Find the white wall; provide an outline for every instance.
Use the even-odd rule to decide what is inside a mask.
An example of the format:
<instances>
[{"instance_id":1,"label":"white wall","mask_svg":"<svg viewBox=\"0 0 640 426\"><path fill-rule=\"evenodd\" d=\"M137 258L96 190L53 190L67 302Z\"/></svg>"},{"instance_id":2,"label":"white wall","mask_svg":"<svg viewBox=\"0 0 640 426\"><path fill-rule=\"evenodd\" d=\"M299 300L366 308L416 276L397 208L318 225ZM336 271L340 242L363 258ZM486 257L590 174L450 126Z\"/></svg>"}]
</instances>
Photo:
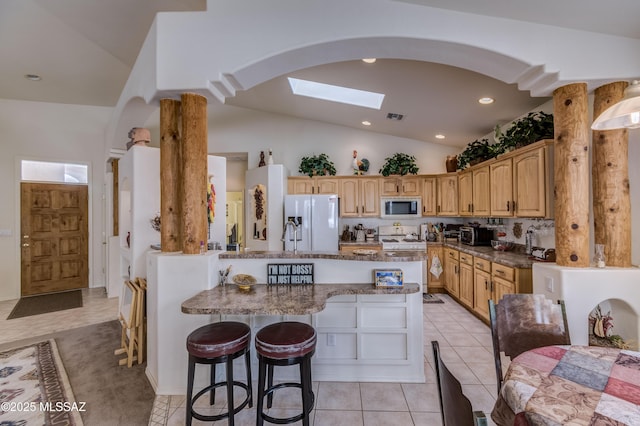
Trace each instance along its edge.
<instances>
[{"instance_id":1,"label":"white wall","mask_svg":"<svg viewBox=\"0 0 640 426\"><path fill-rule=\"evenodd\" d=\"M17 299L20 295L20 206L19 165L21 159L85 163L89 165L90 196L89 219L90 228L89 253L89 283L91 287L104 286L102 230L103 226L102 196L106 160L103 156L103 146L106 128L113 109L109 108L6 100L0 100L0 193L2 200L0 211L0 229L11 230L11 236L0 236L0 300Z\"/></svg>"}]
</instances>

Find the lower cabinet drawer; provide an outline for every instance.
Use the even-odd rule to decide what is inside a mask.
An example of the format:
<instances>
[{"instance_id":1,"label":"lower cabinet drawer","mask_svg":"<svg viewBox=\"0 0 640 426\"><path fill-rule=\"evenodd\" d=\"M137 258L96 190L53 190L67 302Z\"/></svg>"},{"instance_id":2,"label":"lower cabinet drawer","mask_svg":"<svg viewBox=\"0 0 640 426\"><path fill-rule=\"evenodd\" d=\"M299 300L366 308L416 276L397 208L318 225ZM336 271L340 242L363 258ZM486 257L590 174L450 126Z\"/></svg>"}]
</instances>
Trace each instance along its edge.
<instances>
[{"instance_id":1,"label":"lower cabinet drawer","mask_svg":"<svg viewBox=\"0 0 640 426\"><path fill-rule=\"evenodd\" d=\"M509 281L514 281L515 277L515 269L504 265L493 262L492 267L492 275Z\"/></svg>"}]
</instances>

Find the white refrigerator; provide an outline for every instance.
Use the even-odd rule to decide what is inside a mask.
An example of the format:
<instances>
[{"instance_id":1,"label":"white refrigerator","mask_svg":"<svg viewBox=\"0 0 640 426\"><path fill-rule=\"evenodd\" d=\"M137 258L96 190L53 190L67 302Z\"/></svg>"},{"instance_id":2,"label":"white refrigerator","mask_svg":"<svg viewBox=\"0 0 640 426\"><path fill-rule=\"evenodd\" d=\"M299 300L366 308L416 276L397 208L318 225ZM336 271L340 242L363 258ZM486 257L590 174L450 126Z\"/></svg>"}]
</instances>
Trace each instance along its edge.
<instances>
[{"instance_id":1,"label":"white refrigerator","mask_svg":"<svg viewBox=\"0 0 640 426\"><path fill-rule=\"evenodd\" d=\"M290 218L298 224L297 235L297 251L338 251L339 232L338 225L338 196L334 194L320 194L316 195L285 195L284 218L285 224ZM292 226L287 226L284 238L284 251L294 251L294 230Z\"/></svg>"}]
</instances>

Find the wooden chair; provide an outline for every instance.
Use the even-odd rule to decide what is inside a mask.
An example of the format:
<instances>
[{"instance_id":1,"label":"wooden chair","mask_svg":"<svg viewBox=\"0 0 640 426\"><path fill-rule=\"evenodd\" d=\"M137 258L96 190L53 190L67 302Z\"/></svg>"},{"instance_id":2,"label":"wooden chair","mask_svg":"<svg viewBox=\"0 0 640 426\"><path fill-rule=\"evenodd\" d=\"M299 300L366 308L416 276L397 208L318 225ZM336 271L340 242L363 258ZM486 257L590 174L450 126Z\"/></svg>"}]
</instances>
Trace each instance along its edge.
<instances>
[{"instance_id":1,"label":"wooden chair","mask_svg":"<svg viewBox=\"0 0 640 426\"><path fill-rule=\"evenodd\" d=\"M437 341L431 341L434 355L434 359L442 419L443 426L487 426L487 420L483 411L473 411L472 406L470 402L463 393L460 383L448 369L442 361L440 355L439 345Z\"/></svg>"},{"instance_id":2,"label":"wooden chair","mask_svg":"<svg viewBox=\"0 0 640 426\"><path fill-rule=\"evenodd\" d=\"M507 294L496 304L489 299L489 308L497 381L498 394L502 386L503 378L501 352L507 356L513 358L529 350L545 346L556 345L571 345L564 302L554 303L541 294Z\"/></svg>"}]
</instances>

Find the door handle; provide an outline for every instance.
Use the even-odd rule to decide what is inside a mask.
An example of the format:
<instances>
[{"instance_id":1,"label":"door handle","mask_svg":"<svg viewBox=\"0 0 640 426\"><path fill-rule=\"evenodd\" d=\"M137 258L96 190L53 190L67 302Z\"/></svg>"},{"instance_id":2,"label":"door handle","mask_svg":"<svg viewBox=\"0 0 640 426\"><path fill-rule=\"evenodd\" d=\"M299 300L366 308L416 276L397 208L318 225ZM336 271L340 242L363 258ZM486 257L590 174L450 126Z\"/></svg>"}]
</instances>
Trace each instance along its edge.
<instances>
[{"instance_id":1,"label":"door handle","mask_svg":"<svg viewBox=\"0 0 640 426\"><path fill-rule=\"evenodd\" d=\"M23 243L22 246L24 247L28 247L31 246L27 243Z\"/></svg>"},{"instance_id":2,"label":"door handle","mask_svg":"<svg viewBox=\"0 0 640 426\"><path fill-rule=\"evenodd\" d=\"M29 237L29 235L25 235L27 234L23 235L23 239L28 239Z\"/></svg>"}]
</instances>

